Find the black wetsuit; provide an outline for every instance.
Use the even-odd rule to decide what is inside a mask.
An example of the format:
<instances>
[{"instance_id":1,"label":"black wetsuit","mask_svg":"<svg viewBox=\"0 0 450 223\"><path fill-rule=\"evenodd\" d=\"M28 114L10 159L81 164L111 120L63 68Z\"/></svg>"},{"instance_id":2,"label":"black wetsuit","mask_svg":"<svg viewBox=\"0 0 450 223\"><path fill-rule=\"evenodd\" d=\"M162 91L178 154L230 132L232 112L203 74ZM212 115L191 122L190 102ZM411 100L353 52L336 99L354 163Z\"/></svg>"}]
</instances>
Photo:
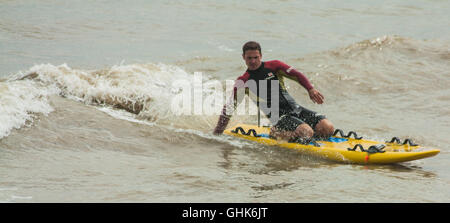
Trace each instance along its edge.
<instances>
[{"instance_id":1,"label":"black wetsuit","mask_svg":"<svg viewBox=\"0 0 450 223\"><path fill-rule=\"evenodd\" d=\"M278 130L293 131L301 124L306 123L314 128L319 121L326 118L324 115L319 115L315 112L305 108L296 103L294 99L287 92L284 82L284 77L296 80L304 87L308 90L312 89L313 87L305 76L291 67L277 60L262 62L261 66L255 70L248 70L241 76L237 78L234 86L233 97L234 101L233 105L227 104L224 107L216 129L225 129L232 112L236 109L237 104L243 98L236 95L238 95L237 91L242 88L249 89L249 92L256 96L252 98L259 105L264 102L267 107L271 107L272 102L271 99L273 94L271 85L274 80L278 81L278 113L279 117L274 118L270 112L270 110L265 109L261 109L268 118L277 122L271 124L273 124ZM267 93L260 94L260 87L261 80L267 80ZM255 85L257 87L251 87Z\"/></svg>"}]
</instances>

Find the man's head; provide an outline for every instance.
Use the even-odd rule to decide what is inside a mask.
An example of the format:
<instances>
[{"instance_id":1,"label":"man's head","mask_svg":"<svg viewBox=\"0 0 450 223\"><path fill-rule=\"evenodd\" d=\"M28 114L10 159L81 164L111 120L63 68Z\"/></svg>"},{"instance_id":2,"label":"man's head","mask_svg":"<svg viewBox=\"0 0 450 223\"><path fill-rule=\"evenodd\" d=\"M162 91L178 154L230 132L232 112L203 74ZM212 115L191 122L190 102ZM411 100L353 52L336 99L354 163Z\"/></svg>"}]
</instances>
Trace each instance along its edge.
<instances>
[{"instance_id":1,"label":"man's head","mask_svg":"<svg viewBox=\"0 0 450 223\"><path fill-rule=\"evenodd\" d=\"M242 49L243 49L243 59L244 59L249 70L255 70L260 67L261 63L261 59L262 57L260 44L254 41L250 41L246 43L245 43Z\"/></svg>"}]
</instances>

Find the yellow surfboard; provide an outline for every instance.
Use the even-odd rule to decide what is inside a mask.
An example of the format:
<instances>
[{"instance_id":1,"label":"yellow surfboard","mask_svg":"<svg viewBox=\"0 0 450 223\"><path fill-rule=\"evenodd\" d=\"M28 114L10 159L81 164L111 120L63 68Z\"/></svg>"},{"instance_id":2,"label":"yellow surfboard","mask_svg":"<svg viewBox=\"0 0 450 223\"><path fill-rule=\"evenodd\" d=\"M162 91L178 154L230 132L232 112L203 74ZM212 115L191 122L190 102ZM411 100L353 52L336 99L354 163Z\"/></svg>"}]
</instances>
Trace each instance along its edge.
<instances>
[{"instance_id":1,"label":"yellow surfboard","mask_svg":"<svg viewBox=\"0 0 450 223\"><path fill-rule=\"evenodd\" d=\"M305 144L282 141L278 141L269 137L270 127L259 127L255 125L239 124L231 128L225 130L224 134L249 140L259 143L272 146L277 146L297 150L304 153L330 160L347 163L368 164L389 164L410 161L433 156L438 154L441 151L437 149L426 148L416 145L411 142L406 140L403 144L397 140L393 142L380 142L361 139L355 139L356 134L349 136L350 135L339 136L335 135L327 140L321 141L316 141L315 145L312 143L305 145Z\"/></svg>"}]
</instances>

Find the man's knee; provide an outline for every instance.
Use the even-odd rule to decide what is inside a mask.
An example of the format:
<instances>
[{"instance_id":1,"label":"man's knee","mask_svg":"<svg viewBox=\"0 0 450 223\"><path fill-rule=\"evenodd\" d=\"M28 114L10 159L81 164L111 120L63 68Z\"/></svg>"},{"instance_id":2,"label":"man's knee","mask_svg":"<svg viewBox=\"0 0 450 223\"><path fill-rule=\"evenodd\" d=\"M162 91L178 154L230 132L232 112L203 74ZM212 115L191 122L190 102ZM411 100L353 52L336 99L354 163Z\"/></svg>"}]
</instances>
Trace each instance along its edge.
<instances>
[{"instance_id":1,"label":"man's knee","mask_svg":"<svg viewBox=\"0 0 450 223\"><path fill-rule=\"evenodd\" d=\"M327 137L331 136L334 132L334 127L332 123L327 119L322 119L315 127L315 131L316 135L322 136L323 137Z\"/></svg>"},{"instance_id":2,"label":"man's knee","mask_svg":"<svg viewBox=\"0 0 450 223\"><path fill-rule=\"evenodd\" d=\"M314 135L314 131L308 124L304 123L298 126L295 131L296 135L296 137L306 138L310 138Z\"/></svg>"}]
</instances>

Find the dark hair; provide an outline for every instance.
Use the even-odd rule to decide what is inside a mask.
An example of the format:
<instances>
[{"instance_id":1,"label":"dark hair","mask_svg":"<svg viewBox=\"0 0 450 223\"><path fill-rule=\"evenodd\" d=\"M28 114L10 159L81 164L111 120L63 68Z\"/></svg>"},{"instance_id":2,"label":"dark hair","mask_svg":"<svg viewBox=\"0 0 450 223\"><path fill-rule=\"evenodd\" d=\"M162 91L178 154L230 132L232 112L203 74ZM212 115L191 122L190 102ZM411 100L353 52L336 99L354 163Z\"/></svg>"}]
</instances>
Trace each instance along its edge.
<instances>
[{"instance_id":1,"label":"dark hair","mask_svg":"<svg viewBox=\"0 0 450 223\"><path fill-rule=\"evenodd\" d=\"M254 41L250 41L244 44L242 49L243 51L243 56L247 50L258 50L260 53L261 55L261 48L260 44Z\"/></svg>"}]
</instances>

